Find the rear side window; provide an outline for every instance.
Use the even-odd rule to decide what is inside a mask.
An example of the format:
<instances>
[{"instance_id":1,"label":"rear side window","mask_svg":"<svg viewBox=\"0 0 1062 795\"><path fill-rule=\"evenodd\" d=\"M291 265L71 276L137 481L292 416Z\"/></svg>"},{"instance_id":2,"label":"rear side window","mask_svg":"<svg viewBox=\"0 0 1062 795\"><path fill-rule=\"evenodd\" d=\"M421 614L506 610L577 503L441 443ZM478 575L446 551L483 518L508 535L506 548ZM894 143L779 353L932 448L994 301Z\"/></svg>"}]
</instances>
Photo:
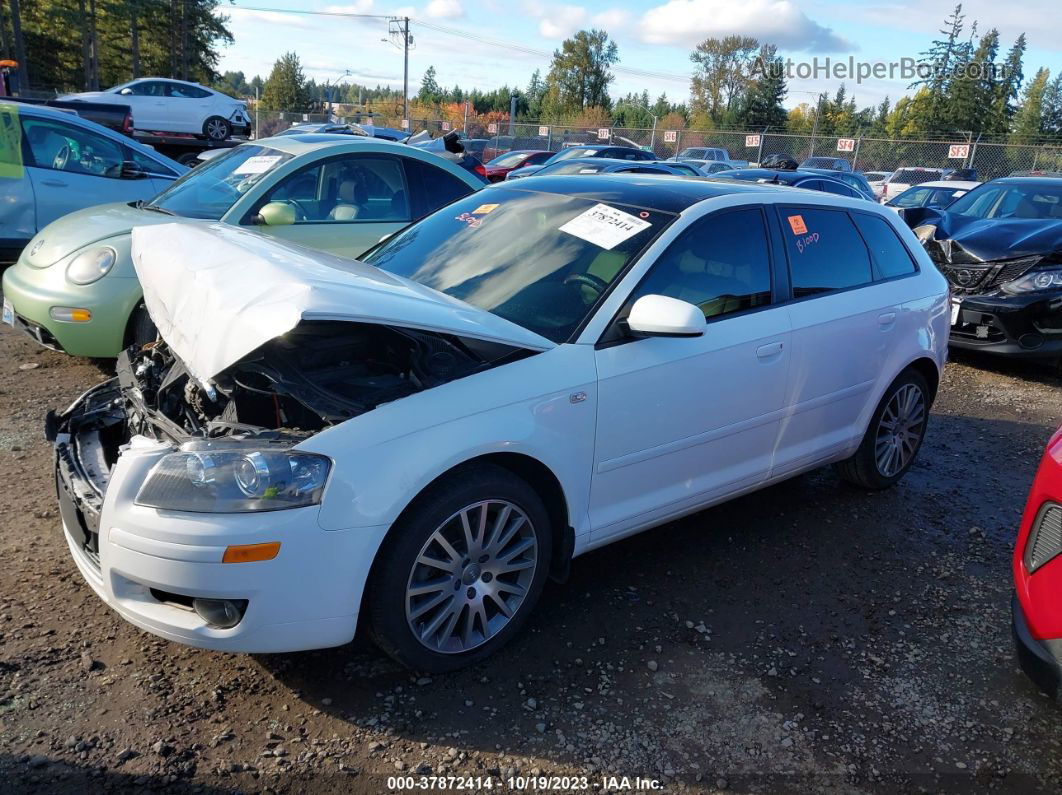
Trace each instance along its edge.
<instances>
[{"instance_id":1,"label":"rear side window","mask_svg":"<svg viewBox=\"0 0 1062 795\"><path fill-rule=\"evenodd\" d=\"M840 182L832 180L823 180L821 183L821 190L825 192L848 197L860 198L858 193L848 186Z\"/></svg>"},{"instance_id":2,"label":"rear side window","mask_svg":"<svg viewBox=\"0 0 1062 795\"><path fill-rule=\"evenodd\" d=\"M647 276L629 299L631 305L639 297L652 294L675 298L697 305L709 319L769 304L771 300L770 258L763 215L759 208L748 208L709 216L695 223L678 237L657 260Z\"/></svg>"},{"instance_id":3,"label":"rear side window","mask_svg":"<svg viewBox=\"0 0 1062 795\"><path fill-rule=\"evenodd\" d=\"M870 258L867 248L849 215L845 211L800 207L781 207L780 212L789 264L794 297L801 297L860 286L873 282Z\"/></svg>"},{"instance_id":4,"label":"rear side window","mask_svg":"<svg viewBox=\"0 0 1062 795\"><path fill-rule=\"evenodd\" d=\"M916 272L915 262L893 228L883 219L858 213L852 216L869 249L880 278L886 279L910 274Z\"/></svg>"},{"instance_id":5,"label":"rear side window","mask_svg":"<svg viewBox=\"0 0 1062 795\"><path fill-rule=\"evenodd\" d=\"M415 204L413 211L415 218L421 218L452 202L473 192L473 188L455 176L435 166L413 158L404 158L411 185L420 185L420 189L415 191L413 197Z\"/></svg>"}]
</instances>

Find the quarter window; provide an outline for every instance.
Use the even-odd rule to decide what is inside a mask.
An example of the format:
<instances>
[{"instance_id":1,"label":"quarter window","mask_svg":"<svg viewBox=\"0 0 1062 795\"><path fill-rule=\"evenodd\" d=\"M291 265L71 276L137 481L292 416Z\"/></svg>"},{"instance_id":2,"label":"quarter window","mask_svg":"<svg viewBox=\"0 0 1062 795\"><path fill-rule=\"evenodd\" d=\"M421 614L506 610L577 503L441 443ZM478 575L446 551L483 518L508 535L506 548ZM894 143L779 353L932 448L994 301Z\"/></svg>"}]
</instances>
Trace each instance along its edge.
<instances>
[{"instance_id":1,"label":"quarter window","mask_svg":"<svg viewBox=\"0 0 1062 795\"><path fill-rule=\"evenodd\" d=\"M910 274L916 272L916 266L910 254L891 226L883 218L857 213L853 217L870 251L879 276L884 279Z\"/></svg>"},{"instance_id":2,"label":"quarter window","mask_svg":"<svg viewBox=\"0 0 1062 795\"><path fill-rule=\"evenodd\" d=\"M790 264L793 295L799 297L859 286L872 282L871 262L867 248L848 214L844 211L809 208L780 208L785 243Z\"/></svg>"},{"instance_id":3,"label":"quarter window","mask_svg":"<svg viewBox=\"0 0 1062 795\"><path fill-rule=\"evenodd\" d=\"M770 259L763 216L759 208L749 208L710 216L697 222L678 237L658 259L630 299L631 305L639 297L652 294L669 296L697 305L709 319L765 305L771 301Z\"/></svg>"}]
</instances>

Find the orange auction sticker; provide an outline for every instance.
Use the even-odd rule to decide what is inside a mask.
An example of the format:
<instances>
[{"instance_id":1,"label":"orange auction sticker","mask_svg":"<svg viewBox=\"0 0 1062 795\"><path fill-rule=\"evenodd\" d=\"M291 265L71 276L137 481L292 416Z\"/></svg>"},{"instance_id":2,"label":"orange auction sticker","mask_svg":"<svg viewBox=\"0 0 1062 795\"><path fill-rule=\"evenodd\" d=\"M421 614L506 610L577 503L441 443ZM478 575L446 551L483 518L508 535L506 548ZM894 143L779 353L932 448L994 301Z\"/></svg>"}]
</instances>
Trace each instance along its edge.
<instances>
[{"instance_id":1,"label":"orange auction sticker","mask_svg":"<svg viewBox=\"0 0 1062 795\"><path fill-rule=\"evenodd\" d=\"M794 215L786 217L794 234L799 235L806 234L808 230L801 215Z\"/></svg>"}]
</instances>

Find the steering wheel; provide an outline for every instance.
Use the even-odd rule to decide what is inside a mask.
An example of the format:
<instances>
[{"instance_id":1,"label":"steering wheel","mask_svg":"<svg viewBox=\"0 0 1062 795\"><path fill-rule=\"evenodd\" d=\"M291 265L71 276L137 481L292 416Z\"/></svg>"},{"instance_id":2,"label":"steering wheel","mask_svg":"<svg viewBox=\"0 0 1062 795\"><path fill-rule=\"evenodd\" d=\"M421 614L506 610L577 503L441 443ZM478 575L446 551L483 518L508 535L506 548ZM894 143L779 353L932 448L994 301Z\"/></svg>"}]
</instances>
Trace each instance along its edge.
<instances>
[{"instance_id":1,"label":"steering wheel","mask_svg":"<svg viewBox=\"0 0 1062 795\"><path fill-rule=\"evenodd\" d=\"M309 216L304 207L300 204L298 200L290 198L278 200L293 207L296 212L296 221L303 221L308 220Z\"/></svg>"},{"instance_id":2,"label":"steering wheel","mask_svg":"<svg viewBox=\"0 0 1062 795\"><path fill-rule=\"evenodd\" d=\"M63 145L54 158L52 164L52 168L56 170L65 170L70 158L71 153L68 145Z\"/></svg>"},{"instance_id":3,"label":"steering wheel","mask_svg":"<svg viewBox=\"0 0 1062 795\"><path fill-rule=\"evenodd\" d=\"M572 274L565 278L563 282L565 285L572 284L588 287L595 292L595 298L598 297L608 289L608 283L598 277L588 273L577 274Z\"/></svg>"}]
</instances>

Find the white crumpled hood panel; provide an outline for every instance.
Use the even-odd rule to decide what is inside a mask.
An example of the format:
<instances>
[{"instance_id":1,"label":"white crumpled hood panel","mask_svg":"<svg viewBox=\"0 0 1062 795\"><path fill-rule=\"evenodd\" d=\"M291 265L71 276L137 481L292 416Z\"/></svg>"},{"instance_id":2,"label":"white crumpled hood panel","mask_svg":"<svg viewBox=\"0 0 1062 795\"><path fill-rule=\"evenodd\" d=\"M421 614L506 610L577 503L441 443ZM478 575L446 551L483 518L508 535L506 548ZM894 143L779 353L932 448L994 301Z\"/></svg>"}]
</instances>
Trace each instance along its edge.
<instances>
[{"instance_id":1,"label":"white crumpled hood panel","mask_svg":"<svg viewBox=\"0 0 1062 795\"><path fill-rule=\"evenodd\" d=\"M554 343L516 324L416 283L384 272L370 265L275 240L227 225L173 222L132 229L132 259L143 290L146 307L162 337L195 377L204 383L264 343L294 328L303 319L351 320L428 330L499 342L533 350L547 350Z\"/></svg>"}]
</instances>

